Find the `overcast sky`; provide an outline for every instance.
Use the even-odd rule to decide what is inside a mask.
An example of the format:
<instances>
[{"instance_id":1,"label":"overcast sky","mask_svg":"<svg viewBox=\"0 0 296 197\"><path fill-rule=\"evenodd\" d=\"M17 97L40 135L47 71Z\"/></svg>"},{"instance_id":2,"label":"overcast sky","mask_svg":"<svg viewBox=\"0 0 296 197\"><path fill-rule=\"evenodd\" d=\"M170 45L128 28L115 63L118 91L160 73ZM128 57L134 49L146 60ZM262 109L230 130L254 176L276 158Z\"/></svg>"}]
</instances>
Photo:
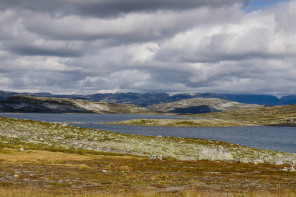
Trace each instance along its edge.
<instances>
[{"instance_id":1,"label":"overcast sky","mask_svg":"<svg viewBox=\"0 0 296 197\"><path fill-rule=\"evenodd\" d=\"M24 92L40 92L86 94L101 92L203 92L226 93L270 94L283 95L296 93L296 0L166 0L0 0L0 90Z\"/></svg>"}]
</instances>

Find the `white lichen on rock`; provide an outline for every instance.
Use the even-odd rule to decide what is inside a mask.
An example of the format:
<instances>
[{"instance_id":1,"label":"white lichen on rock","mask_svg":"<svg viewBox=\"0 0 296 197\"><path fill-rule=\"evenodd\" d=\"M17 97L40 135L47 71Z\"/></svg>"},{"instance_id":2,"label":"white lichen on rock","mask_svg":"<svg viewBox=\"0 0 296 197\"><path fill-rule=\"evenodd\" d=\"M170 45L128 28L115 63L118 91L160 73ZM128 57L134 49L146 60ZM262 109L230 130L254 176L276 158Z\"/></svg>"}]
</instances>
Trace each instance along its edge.
<instances>
[{"instance_id":1,"label":"white lichen on rock","mask_svg":"<svg viewBox=\"0 0 296 197\"><path fill-rule=\"evenodd\" d=\"M292 161L296 161L296 154L288 153L283 153L275 151L262 150L221 142L209 140L174 137L160 137L144 136L121 134L91 129L78 128L59 124L48 123L11 119L4 118L0 117L0 143L4 146L10 144L22 145L24 148L32 146L42 149L60 148L77 150L78 149L97 151L116 152L126 154L153 156L158 159L167 157L185 160L219 160L236 161L244 163L260 163L287 164L291 164Z\"/></svg>"},{"instance_id":2,"label":"white lichen on rock","mask_svg":"<svg viewBox=\"0 0 296 197\"><path fill-rule=\"evenodd\" d=\"M232 160L234 159L232 154L230 152L223 150L223 147L219 147L219 149L214 149L204 148L200 151L197 159L200 160L213 160L211 161L218 160L225 160L227 161Z\"/></svg>"}]
</instances>

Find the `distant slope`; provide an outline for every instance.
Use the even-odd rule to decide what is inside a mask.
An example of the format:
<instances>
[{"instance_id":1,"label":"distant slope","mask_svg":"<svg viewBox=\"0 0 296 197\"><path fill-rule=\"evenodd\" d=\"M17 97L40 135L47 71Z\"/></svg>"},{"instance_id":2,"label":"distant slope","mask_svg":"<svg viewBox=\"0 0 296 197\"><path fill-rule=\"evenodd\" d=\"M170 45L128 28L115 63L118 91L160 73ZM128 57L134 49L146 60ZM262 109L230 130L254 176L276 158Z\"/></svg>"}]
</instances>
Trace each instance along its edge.
<instances>
[{"instance_id":1,"label":"distant slope","mask_svg":"<svg viewBox=\"0 0 296 197\"><path fill-rule=\"evenodd\" d=\"M216 118L225 120L229 120L241 122L247 124L263 125L284 126L296 126L296 105L285 105L283 106L276 106L256 108L244 109L233 111L222 112L214 113L210 113L206 114L198 115L195 117L212 118Z\"/></svg>"},{"instance_id":2,"label":"distant slope","mask_svg":"<svg viewBox=\"0 0 296 197\"><path fill-rule=\"evenodd\" d=\"M279 105L280 103L280 99L274 96L270 95L252 95L234 94L223 94L221 95L225 97L229 100L237 102L251 104L268 105Z\"/></svg>"},{"instance_id":3,"label":"distant slope","mask_svg":"<svg viewBox=\"0 0 296 197\"><path fill-rule=\"evenodd\" d=\"M184 99L180 101L151 105L147 107L149 109L158 112L184 113L189 114L194 114L205 113L214 112L225 111L241 109L249 108L260 107L259 105L244 104L230 101L229 100L214 98L193 98L191 99Z\"/></svg>"},{"instance_id":4,"label":"distant slope","mask_svg":"<svg viewBox=\"0 0 296 197\"><path fill-rule=\"evenodd\" d=\"M289 96L285 96L280 99L280 104L283 105L289 105L296 104L296 95L291 95Z\"/></svg>"},{"instance_id":5,"label":"distant slope","mask_svg":"<svg viewBox=\"0 0 296 197\"><path fill-rule=\"evenodd\" d=\"M224 98L223 96L215 94L206 93L198 94L200 93L192 94L173 94L173 95L166 93L147 93L143 94L137 93L118 93L110 94L112 93L108 94L98 94L90 95L89 98L90 101L94 101L120 103L126 103L133 104L145 107L151 105L155 104L171 102L178 101L185 99L196 98L198 97L203 98Z\"/></svg>"},{"instance_id":6,"label":"distant slope","mask_svg":"<svg viewBox=\"0 0 296 197\"><path fill-rule=\"evenodd\" d=\"M1 91L0 89L0 100L2 100L14 95L17 95L18 93L13 92Z\"/></svg>"},{"instance_id":7,"label":"distant slope","mask_svg":"<svg viewBox=\"0 0 296 197\"><path fill-rule=\"evenodd\" d=\"M147 113L148 110L134 105L124 104L107 103L97 102L91 102L83 100L77 100L61 98L36 97L29 96L17 95L19 96L12 96L0 101L0 112L28 112L61 113Z\"/></svg>"},{"instance_id":8,"label":"distant slope","mask_svg":"<svg viewBox=\"0 0 296 197\"><path fill-rule=\"evenodd\" d=\"M12 96L22 95L25 96L31 96L42 97L59 98L64 98L75 99L86 100L90 97L86 95L63 95L53 94L45 92L31 93L27 92L19 93L15 92L3 91L0 90L0 100L2 100Z\"/></svg>"}]
</instances>

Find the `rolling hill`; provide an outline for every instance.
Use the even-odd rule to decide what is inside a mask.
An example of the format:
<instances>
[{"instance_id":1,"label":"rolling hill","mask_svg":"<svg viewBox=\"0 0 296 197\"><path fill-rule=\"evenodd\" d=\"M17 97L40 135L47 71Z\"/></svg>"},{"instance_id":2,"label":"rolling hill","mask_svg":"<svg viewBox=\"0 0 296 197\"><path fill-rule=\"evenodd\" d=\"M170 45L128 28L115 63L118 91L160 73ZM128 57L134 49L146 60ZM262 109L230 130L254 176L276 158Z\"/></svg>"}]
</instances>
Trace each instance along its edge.
<instances>
[{"instance_id":1,"label":"rolling hill","mask_svg":"<svg viewBox=\"0 0 296 197\"><path fill-rule=\"evenodd\" d=\"M191 114L196 114L214 112L218 112L225 111L242 109L249 108L256 108L260 107L260 105L248 104L244 104L223 99L215 98L194 98L190 99L184 99L179 101L167 103L158 104L147 106L147 108L153 111L160 112L170 113Z\"/></svg>"},{"instance_id":2,"label":"rolling hill","mask_svg":"<svg viewBox=\"0 0 296 197\"><path fill-rule=\"evenodd\" d=\"M95 102L120 103L137 105L142 107L146 107L151 105L165 103L180 101L185 99L202 98L214 98L225 99L231 101L248 104L253 104L269 106L284 105L289 105L296 104L296 95L289 95L279 98L273 95L262 95L240 94L226 94L204 93L182 93L177 94L161 93L130 93L102 93L86 95L73 95L57 94L53 94L45 92L33 93L27 93L29 92L21 93L4 91L0 91L0 100L4 100L9 97L18 95L31 96L53 98L65 98L77 100L85 100Z\"/></svg>"},{"instance_id":3,"label":"rolling hill","mask_svg":"<svg viewBox=\"0 0 296 197\"><path fill-rule=\"evenodd\" d=\"M256 125L277 126L296 126L296 105L286 105L282 106L274 106L258 108L242 109L241 110L221 112L216 113L200 114L193 117L208 118L212 118L224 120L229 121L229 120L243 123L247 125L250 124Z\"/></svg>"},{"instance_id":4,"label":"rolling hill","mask_svg":"<svg viewBox=\"0 0 296 197\"><path fill-rule=\"evenodd\" d=\"M18 95L16 96L12 96L2 100L0 100L0 112L24 112L55 113L148 113L148 111L144 108L129 104L108 103L100 102L91 102L84 100L77 100L61 98L38 97Z\"/></svg>"}]
</instances>

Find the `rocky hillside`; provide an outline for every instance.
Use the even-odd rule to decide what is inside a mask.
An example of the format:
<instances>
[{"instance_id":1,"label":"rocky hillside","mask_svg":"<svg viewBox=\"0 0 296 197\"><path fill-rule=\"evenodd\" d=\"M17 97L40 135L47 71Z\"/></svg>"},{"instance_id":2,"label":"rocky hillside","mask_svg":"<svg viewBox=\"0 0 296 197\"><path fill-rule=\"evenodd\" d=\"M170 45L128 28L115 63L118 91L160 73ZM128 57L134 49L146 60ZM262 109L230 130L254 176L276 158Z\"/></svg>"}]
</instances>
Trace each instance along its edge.
<instances>
[{"instance_id":1,"label":"rocky hillside","mask_svg":"<svg viewBox=\"0 0 296 197\"><path fill-rule=\"evenodd\" d=\"M77 100L61 98L57 98L39 97L27 96L20 95L16 96L12 96L0 101L0 112L23 112L56 113L147 113L148 110L134 105L126 104L107 103L99 102L91 102L84 100Z\"/></svg>"},{"instance_id":2,"label":"rocky hillside","mask_svg":"<svg viewBox=\"0 0 296 197\"><path fill-rule=\"evenodd\" d=\"M150 105L163 103L179 101L185 99L198 98L196 97L205 98L225 98L220 95L212 94L208 93L204 93L198 94L200 93L192 94L179 94L157 93L147 93L143 94L135 93L117 93L113 94L109 93L111 94L97 94L91 95L89 96L89 100L94 101L115 102L113 103L126 103L133 104L141 106L146 107Z\"/></svg>"},{"instance_id":3,"label":"rocky hillside","mask_svg":"<svg viewBox=\"0 0 296 197\"><path fill-rule=\"evenodd\" d=\"M271 163L279 165L284 163L291 164L292 161L296 161L296 154L265 150L261 150L218 141L202 139L188 138L153 136L131 135L91 129L72 127L64 124L60 124L23 120L12 119L0 117L0 147L22 147L26 150L34 149L41 150L69 151L78 152L88 151L93 153L100 152L109 152L147 156L159 156L163 158L173 158L181 160L225 160L246 163Z\"/></svg>"},{"instance_id":4,"label":"rocky hillside","mask_svg":"<svg viewBox=\"0 0 296 197\"><path fill-rule=\"evenodd\" d=\"M197 114L201 113L218 112L225 111L242 109L251 108L256 108L260 107L260 105L248 104L239 103L223 99L215 98L195 98L191 99L184 99L180 101L151 105L147 107L149 109L158 112L182 113L189 114Z\"/></svg>"}]
</instances>

